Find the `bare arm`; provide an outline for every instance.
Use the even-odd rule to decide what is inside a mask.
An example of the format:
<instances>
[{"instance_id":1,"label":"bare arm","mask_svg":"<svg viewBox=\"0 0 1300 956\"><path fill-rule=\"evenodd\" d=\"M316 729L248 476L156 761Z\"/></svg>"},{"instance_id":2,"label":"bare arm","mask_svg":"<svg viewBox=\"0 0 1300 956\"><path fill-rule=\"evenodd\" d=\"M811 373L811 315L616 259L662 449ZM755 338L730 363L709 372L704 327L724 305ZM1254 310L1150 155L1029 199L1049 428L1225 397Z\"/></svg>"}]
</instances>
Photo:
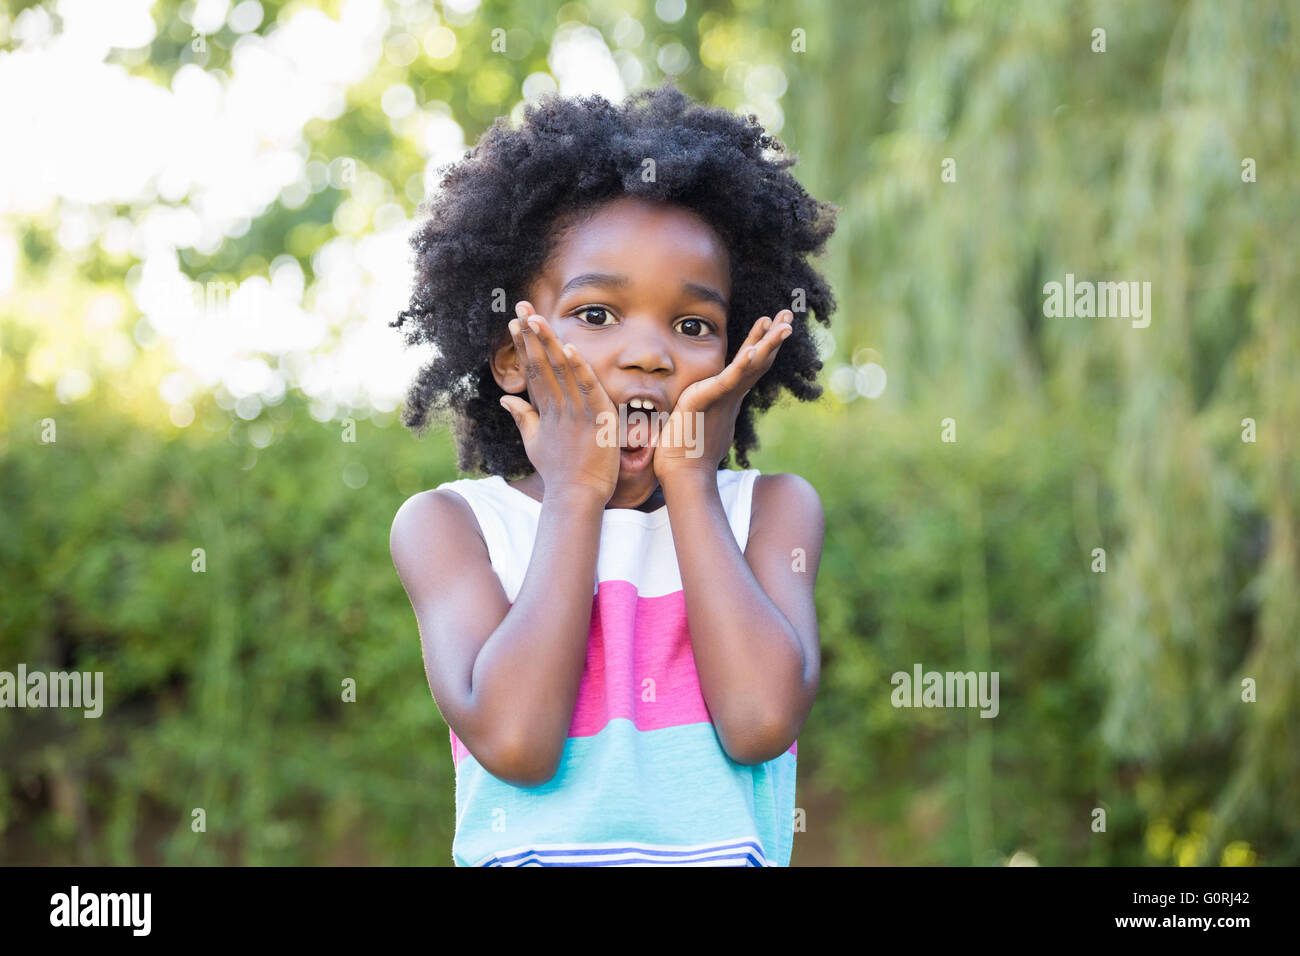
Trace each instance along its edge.
<instances>
[{"instance_id":1,"label":"bare arm","mask_svg":"<svg viewBox=\"0 0 1300 956\"><path fill-rule=\"evenodd\" d=\"M604 501L576 489L544 498L534 550L517 599L509 605L469 505L455 493L430 491L411 496L400 508L391 527L390 548L395 565L416 614L427 678L438 708L459 739L493 776L518 786L533 786L549 780L556 772L573 715L584 666L592 611L592 594Z\"/></svg>"},{"instance_id":2,"label":"bare arm","mask_svg":"<svg viewBox=\"0 0 1300 956\"><path fill-rule=\"evenodd\" d=\"M746 551L742 554L730 529L716 484L686 473L664 487L682 579L693 651L704 697L727 754L738 763L754 764L777 758L792 745L811 710L819 681L820 661L818 630L813 593L824 537L824 516L818 496L810 484L796 475L759 476L754 492L754 510ZM795 558L796 548L804 552L802 568Z\"/></svg>"}]
</instances>

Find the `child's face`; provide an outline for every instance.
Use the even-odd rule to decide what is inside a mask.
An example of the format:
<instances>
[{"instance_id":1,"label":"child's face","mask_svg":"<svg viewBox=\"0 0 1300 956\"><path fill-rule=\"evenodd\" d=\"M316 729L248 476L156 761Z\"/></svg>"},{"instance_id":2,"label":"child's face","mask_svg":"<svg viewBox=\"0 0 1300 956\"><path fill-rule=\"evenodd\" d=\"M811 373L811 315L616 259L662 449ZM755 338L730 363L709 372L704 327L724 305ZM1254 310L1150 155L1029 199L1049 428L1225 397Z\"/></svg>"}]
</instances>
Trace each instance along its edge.
<instances>
[{"instance_id":1,"label":"child's face","mask_svg":"<svg viewBox=\"0 0 1300 956\"><path fill-rule=\"evenodd\" d=\"M687 209L624 196L601 206L592 217L564 233L544 273L526 291L526 300L549 322L562 342L572 345L590 366L616 407L639 395L655 396L657 411L669 412L689 385L722 372L726 365L728 304L731 292L729 254L723 241L705 221ZM629 508L646 500L657 485L652 466L621 473L611 506ZM511 381L501 381L507 391L523 391L525 380ZM513 344L507 346L506 367L515 361Z\"/></svg>"}]
</instances>

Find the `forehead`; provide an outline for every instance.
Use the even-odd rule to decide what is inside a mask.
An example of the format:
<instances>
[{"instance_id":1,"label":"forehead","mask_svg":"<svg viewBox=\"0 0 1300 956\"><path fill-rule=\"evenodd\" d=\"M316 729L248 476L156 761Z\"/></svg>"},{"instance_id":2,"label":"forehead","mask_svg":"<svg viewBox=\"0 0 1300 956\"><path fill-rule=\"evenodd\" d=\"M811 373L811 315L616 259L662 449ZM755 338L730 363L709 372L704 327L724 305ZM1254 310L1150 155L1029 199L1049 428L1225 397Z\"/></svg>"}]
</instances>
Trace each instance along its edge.
<instances>
[{"instance_id":1,"label":"forehead","mask_svg":"<svg viewBox=\"0 0 1300 956\"><path fill-rule=\"evenodd\" d=\"M696 213L682 207L630 197L621 197L603 204L588 215L563 227L547 269L551 278L565 281L565 276L587 271L603 271L636 277L677 278L706 282L728 295L730 273L729 254L725 244L712 227Z\"/></svg>"}]
</instances>

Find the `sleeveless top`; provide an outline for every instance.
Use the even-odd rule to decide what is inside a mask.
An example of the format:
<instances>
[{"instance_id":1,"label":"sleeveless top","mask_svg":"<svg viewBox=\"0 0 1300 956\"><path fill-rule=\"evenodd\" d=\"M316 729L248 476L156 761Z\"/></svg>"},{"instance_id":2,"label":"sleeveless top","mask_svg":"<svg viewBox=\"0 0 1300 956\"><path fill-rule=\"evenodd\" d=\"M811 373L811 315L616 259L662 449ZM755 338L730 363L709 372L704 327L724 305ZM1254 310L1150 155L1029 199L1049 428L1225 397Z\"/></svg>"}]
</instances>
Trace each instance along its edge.
<instances>
[{"instance_id":1,"label":"sleeveless top","mask_svg":"<svg viewBox=\"0 0 1300 956\"><path fill-rule=\"evenodd\" d=\"M540 786L516 787L489 774L449 728L455 776L456 825L452 853L455 865L684 865L788 866L793 844L797 744L772 761L752 766L733 762L723 749L704 701L695 666L682 584L666 507L647 513L632 509L605 509L602 521L586 660L570 727L556 776ZM508 601L515 602L531 558L542 504L497 476L449 481L437 486L460 495L472 508ZM718 470L718 488L731 529L742 554L747 544L753 488L759 471Z\"/></svg>"}]
</instances>

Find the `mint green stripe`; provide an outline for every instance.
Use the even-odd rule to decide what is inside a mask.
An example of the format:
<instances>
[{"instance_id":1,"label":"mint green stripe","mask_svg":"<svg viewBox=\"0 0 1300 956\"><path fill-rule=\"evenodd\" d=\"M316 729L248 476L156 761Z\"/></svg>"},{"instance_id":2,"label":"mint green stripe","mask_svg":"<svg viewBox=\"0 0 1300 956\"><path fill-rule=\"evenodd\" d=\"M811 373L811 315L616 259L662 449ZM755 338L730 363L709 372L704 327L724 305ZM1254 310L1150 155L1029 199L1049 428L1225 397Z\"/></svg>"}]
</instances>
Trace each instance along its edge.
<instances>
[{"instance_id":1,"label":"mint green stripe","mask_svg":"<svg viewBox=\"0 0 1300 956\"><path fill-rule=\"evenodd\" d=\"M536 787L518 788L492 776L468 753L457 768L456 809L458 824L452 852L456 865L472 865L492 853L538 844L636 842L679 845L758 836L770 864L788 866L792 848L797 757L788 752L766 763L750 767L732 761L723 750L711 722L640 732L629 719L614 719L596 736L569 738L558 771L553 780Z\"/></svg>"}]
</instances>

